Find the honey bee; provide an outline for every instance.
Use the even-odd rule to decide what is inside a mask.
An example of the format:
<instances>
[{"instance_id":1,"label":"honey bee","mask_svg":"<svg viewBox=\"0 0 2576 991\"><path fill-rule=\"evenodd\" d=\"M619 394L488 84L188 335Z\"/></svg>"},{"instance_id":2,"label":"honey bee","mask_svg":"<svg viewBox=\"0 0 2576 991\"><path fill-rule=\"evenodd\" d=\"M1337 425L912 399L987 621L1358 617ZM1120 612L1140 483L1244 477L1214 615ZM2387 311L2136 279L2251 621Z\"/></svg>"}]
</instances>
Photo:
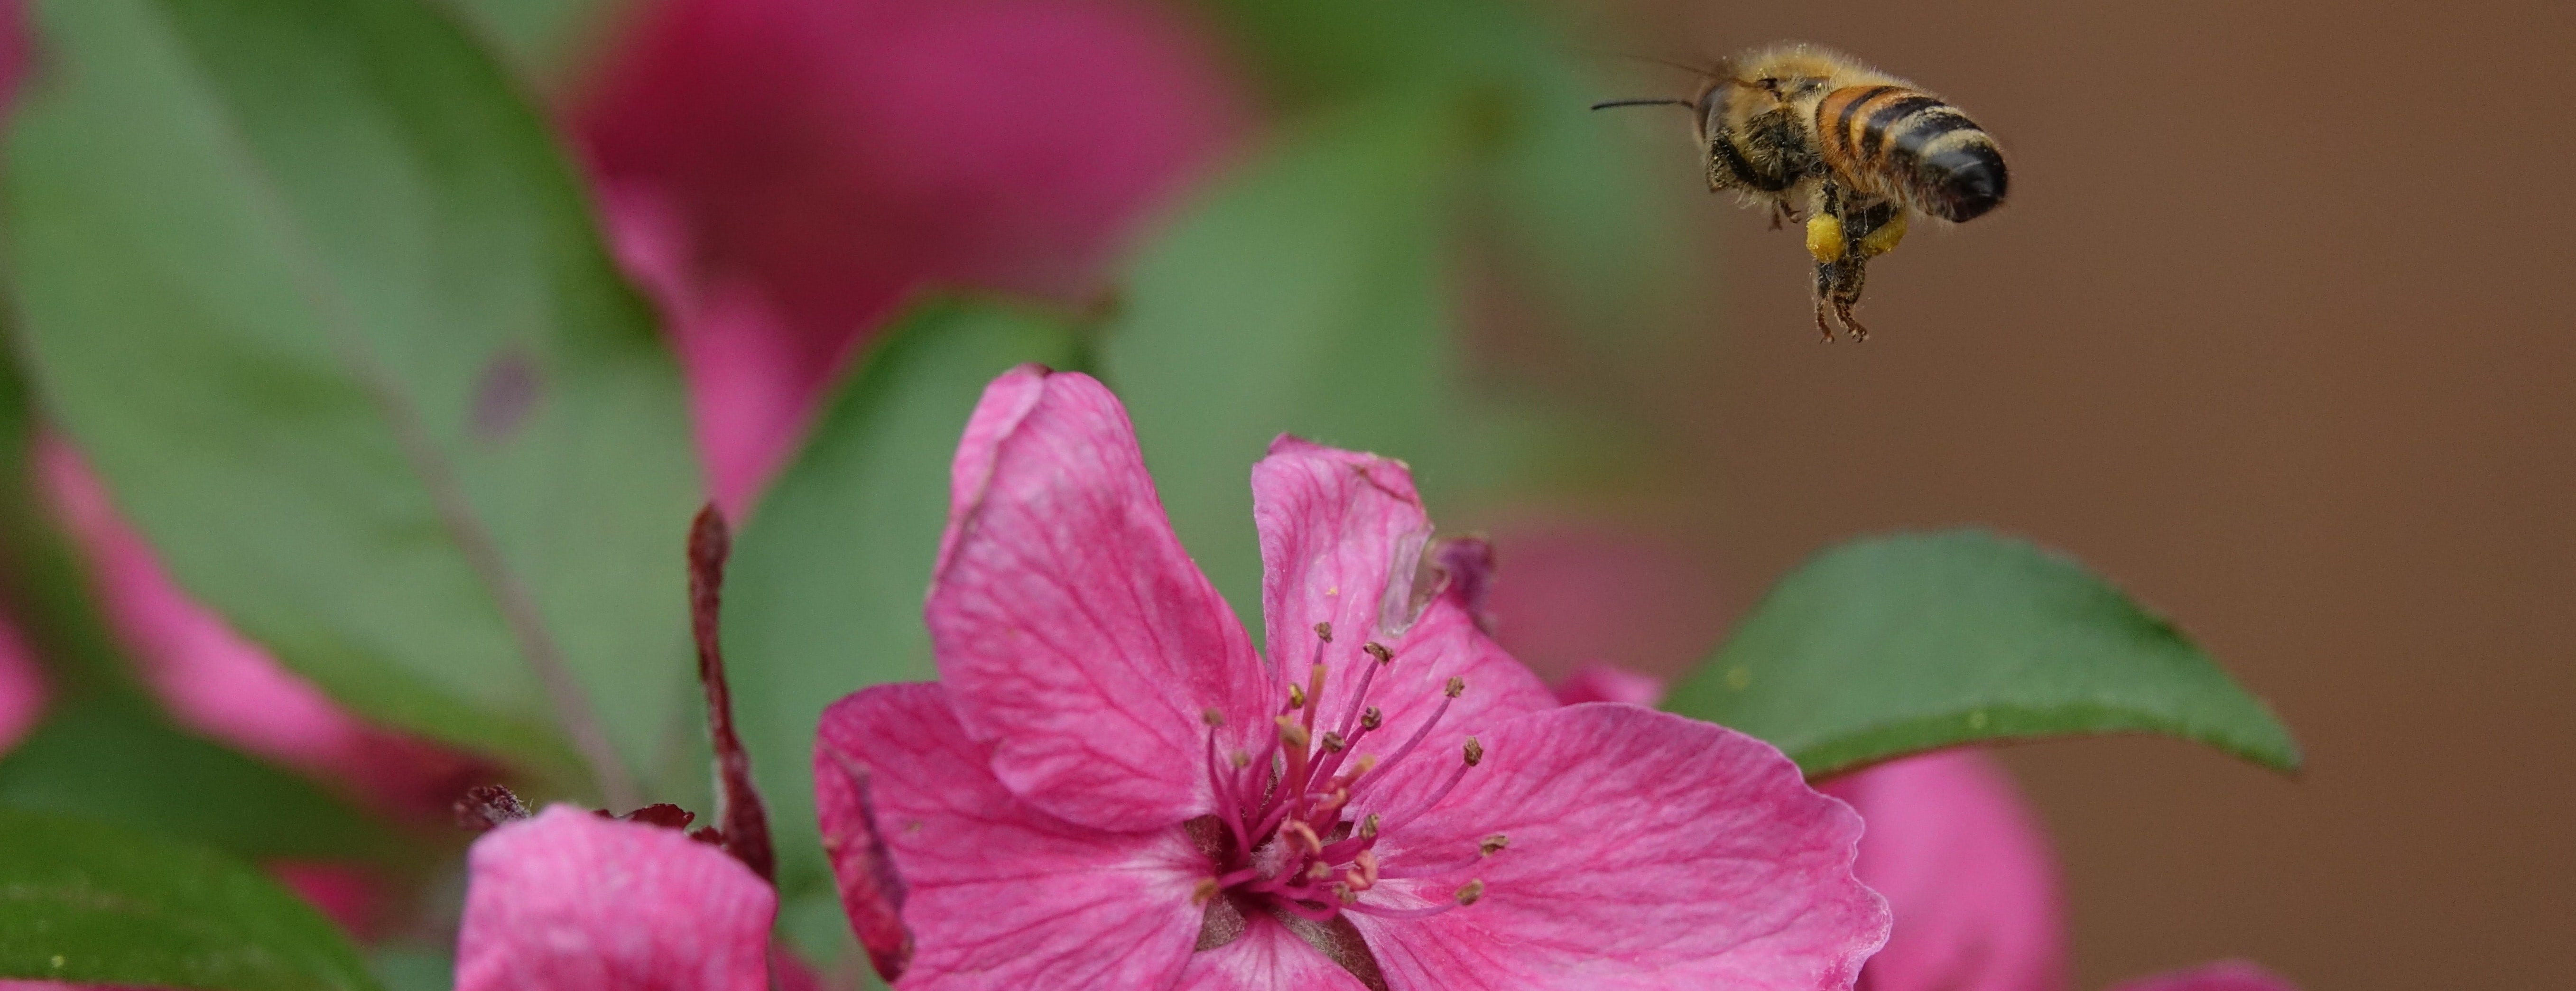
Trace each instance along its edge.
<instances>
[{"instance_id":1,"label":"honey bee","mask_svg":"<svg viewBox=\"0 0 2576 991\"><path fill-rule=\"evenodd\" d=\"M1693 110L1697 146L1705 155L1710 191L1731 191L1771 212L1773 228L1803 220L1807 247L1814 259L1815 323L1826 341L1833 340L1835 322L1861 341L1868 333L1851 312L1861 298L1867 260L1892 250L1906 234L1909 211L1957 223L1983 215L2004 201L2007 169L1995 141L1960 110L1906 81L1874 70L1841 53L1801 43L1756 50L1720 64L1694 99L1655 98L1605 101L1592 108L1670 104Z\"/></svg>"}]
</instances>

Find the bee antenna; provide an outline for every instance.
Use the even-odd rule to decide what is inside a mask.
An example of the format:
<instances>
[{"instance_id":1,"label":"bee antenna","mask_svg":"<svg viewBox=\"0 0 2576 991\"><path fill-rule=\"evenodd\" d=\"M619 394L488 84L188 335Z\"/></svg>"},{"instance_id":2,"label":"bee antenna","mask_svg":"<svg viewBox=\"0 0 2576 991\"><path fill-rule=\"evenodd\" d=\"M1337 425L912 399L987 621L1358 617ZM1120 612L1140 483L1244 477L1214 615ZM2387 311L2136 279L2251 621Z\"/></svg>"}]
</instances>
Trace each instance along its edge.
<instances>
[{"instance_id":1,"label":"bee antenna","mask_svg":"<svg viewBox=\"0 0 2576 991\"><path fill-rule=\"evenodd\" d=\"M1691 108L1697 105L1691 101L1672 98L1635 98L1604 101L1591 105L1589 109L1598 110L1609 108L1632 106L1671 105Z\"/></svg>"}]
</instances>

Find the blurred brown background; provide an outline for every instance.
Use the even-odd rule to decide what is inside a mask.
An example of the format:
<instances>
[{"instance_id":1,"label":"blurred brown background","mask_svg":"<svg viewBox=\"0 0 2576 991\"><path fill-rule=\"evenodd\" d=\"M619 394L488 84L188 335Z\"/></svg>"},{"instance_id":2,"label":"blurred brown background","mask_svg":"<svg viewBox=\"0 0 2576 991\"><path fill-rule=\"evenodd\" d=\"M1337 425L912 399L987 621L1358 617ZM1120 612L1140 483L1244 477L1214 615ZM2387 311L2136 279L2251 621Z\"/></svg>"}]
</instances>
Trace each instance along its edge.
<instances>
[{"instance_id":1,"label":"blurred brown background","mask_svg":"<svg viewBox=\"0 0 2576 991\"><path fill-rule=\"evenodd\" d=\"M2172 740L2125 739L2039 744L2006 753L2051 823L2067 865L2079 988L2216 957L2247 955L2314 988L2567 987L2576 968L2576 620L2568 565L2576 548L2576 298L2565 277L2576 165L2576 14L2541 3L2070 5L2023 2L1770 4L1629 0L1576 14L1648 54L1695 60L1782 38L1839 46L1953 99L2003 140L2014 170L2010 205L1957 230L1923 229L1871 271L1868 344L1818 345L1808 317L1807 263L1796 237L1714 197L1691 207L1725 243L1714 379L1670 382L1721 476L1697 480L1725 508L1712 540L1736 583L1754 590L1827 541L1890 528L1985 522L2070 550L2182 623L2288 720L2310 753L2310 772L2295 783ZM1685 143L1675 137L1675 182L1696 181Z\"/></svg>"}]
</instances>

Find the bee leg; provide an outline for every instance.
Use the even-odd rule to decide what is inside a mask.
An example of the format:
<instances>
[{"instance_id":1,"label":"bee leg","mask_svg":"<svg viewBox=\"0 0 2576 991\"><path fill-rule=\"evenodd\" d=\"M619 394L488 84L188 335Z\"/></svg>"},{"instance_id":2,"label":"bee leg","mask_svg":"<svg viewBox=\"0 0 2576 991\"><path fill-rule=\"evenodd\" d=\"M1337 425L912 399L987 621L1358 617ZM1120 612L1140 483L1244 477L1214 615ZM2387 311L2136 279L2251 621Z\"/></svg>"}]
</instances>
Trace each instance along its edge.
<instances>
[{"instance_id":1,"label":"bee leg","mask_svg":"<svg viewBox=\"0 0 2576 991\"><path fill-rule=\"evenodd\" d=\"M1853 316L1853 310L1861 298L1865 280L1865 260L1854 253L1817 266L1816 299L1819 326L1825 325L1825 312L1829 306L1836 320L1850 334L1856 343L1867 340L1868 330Z\"/></svg>"},{"instance_id":2,"label":"bee leg","mask_svg":"<svg viewBox=\"0 0 2576 991\"><path fill-rule=\"evenodd\" d=\"M1814 302L1814 318L1823 343L1834 343L1835 337L1828 316L1830 285L1830 265L1821 263L1816 266Z\"/></svg>"}]
</instances>

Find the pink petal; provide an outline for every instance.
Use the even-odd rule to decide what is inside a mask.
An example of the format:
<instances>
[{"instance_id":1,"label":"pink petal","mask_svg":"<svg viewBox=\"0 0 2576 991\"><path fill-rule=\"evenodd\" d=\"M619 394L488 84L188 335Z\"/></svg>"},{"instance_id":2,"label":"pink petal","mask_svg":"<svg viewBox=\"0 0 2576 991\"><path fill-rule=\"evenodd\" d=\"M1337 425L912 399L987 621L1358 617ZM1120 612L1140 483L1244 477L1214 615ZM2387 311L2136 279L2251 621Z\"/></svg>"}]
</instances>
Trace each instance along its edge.
<instances>
[{"instance_id":1,"label":"pink petal","mask_svg":"<svg viewBox=\"0 0 2576 991\"><path fill-rule=\"evenodd\" d=\"M476 842L469 853L470 878L458 946L456 989L467 991L768 991L769 932L776 910L776 892L732 857L677 830L607 819L582 809L556 804L530 820L500 826Z\"/></svg>"},{"instance_id":2,"label":"pink petal","mask_svg":"<svg viewBox=\"0 0 2576 991\"><path fill-rule=\"evenodd\" d=\"M1554 685L1553 690L1560 703L1569 705L1591 702L1618 702L1651 707L1659 701L1665 690L1664 680L1597 661L1584 663Z\"/></svg>"},{"instance_id":3,"label":"pink petal","mask_svg":"<svg viewBox=\"0 0 2576 991\"><path fill-rule=\"evenodd\" d=\"M181 724L261 756L346 785L394 810L442 817L464 780L483 773L478 762L409 736L368 725L343 710L316 686L291 672L179 587L144 538L119 516L103 483L64 439L48 434L37 443L38 470L72 536L90 558L93 584L115 632L138 663L141 675Z\"/></svg>"},{"instance_id":4,"label":"pink petal","mask_svg":"<svg viewBox=\"0 0 2576 991\"><path fill-rule=\"evenodd\" d=\"M1869 825L1860 847L1857 876L1887 898L1896 921L1887 946L1869 962L1866 974L1873 991L2059 991L2067 986L2064 921L2055 863L2041 825L2019 797L2008 775L1983 752L1955 749L1905 759L1834 780L1822 790L1850 803Z\"/></svg>"},{"instance_id":5,"label":"pink petal","mask_svg":"<svg viewBox=\"0 0 2576 991\"><path fill-rule=\"evenodd\" d=\"M1104 829L1166 828L1213 807L1202 714L1212 710L1228 721L1219 741L1227 750L1242 745L1266 715L1261 664L1230 610L1179 545L1152 487L1124 410L1103 386L1087 376L1024 368L1007 374L990 386L955 457L956 502L926 609L936 662L958 719L973 738L993 744L992 772L1022 799L1063 818Z\"/></svg>"},{"instance_id":6,"label":"pink petal","mask_svg":"<svg viewBox=\"0 0 2576 991\"><path fill-rule=\"evenodd\" d=\"M1423 920L1354 917L1399 991L1538 987L1796 989L1847 988L1888 930L1886 905L1850 872L1862 823L1845 805L1808 789L1793 764L1767 744L1713 725L1627 705L1595 703L1536 713L1494 727L1481 736L1485 757L1438 807L1406 824L1401 815L1458 765L1454 750L1403 765L1368 801L1391 822L1379 847L1386 868L1449 863L1474 854L1482 838L1503 833L1510 846L1464 870L1430 879L1383 882L1361 900L1395 907L1444 904L1472 877L1487 883L1482 900Z\"/></svg>"},{"instance_id":7,"label":"pink petal","mask_svg":"<svg viewBox=\"0 0 2576 991\"><path fill-rule=\"evenodd\" d=\"M2136 979L2115 986L2109 991L2297 991L2296 985L2253 964L2241 961L2226 961L2190 969Z\"/></svg>"},{"instance_id":8,"label":"pink petal","mask_svg":"<svg viewBox=\"0 0 2576 991\"><path fill-rule=\"evenodd\" d=\"M1254 469L1255 519L1264 551L1264 593L1272 656L1280 677L1302 683L1316 660L1328 665L1318 727L1341 726L1371 662L1362 646L1378 640L1393 651L1394 661L1368 679L1365 704L1382 709L1390 741L1400 742L1439 706L1450 677L1462 679L1467 688L1442 718L1440 732L1462 732L1557 704L1543 684L1479 630L1458 588L1448 588L1425 604L1416 599L1436 586L1417 585L1418 566L1432 531L1405 465L1392 459L1334 449L1283 435ZM1331 622L1335 639L1323 645L1312 627Z\"/></svg>"},{"instance_id":9,"label":"pink petal","mask_svg":"<svg viewBox=\"0 0 2576 991\"><path fill-rule=\"evenodd\" d=\"M1273 991L1280 988L1301 991L1367 991L1363 983L1266 914L1247 918L1245 933L1228 945L1193 954L1174 991Z\"/></svg>"},{"instance_id":10,"label":"pink petal","mask_svg":"<svg viewBox=\"0 0 2576 991\"><path fill-rule=\"evenodd\" d=\"M938 685L906 684L866 688L836 703L823 716L816 760L820 814L846 898L855 887L864 913L879 913L884 885L864 853L880 836L902 884L902 916L916 944L903 988L1151 988L1165 986L1178 975L1197 937L1204 912L1191 902L1193 889L1210 875L1209 864L1175 823L1148 832L1105 832L1055 818L1017 799L989 772L991 748L967 737ZM856 796L863 781L874 816L862 817Z\"/></svg>"},{"instance_id":11,"label":"pink petal","mask_svg":"<svg viewBox=\"0 0 2576 991\"><path fill-rule=\"evenodd\" d=\"M279 861L266 864L266 870L354 937L363 940L376 935L389 895L383 882L371 872L350 864L321 861Z\"/></svg>"},{"instance_id":12,"label":"pink petal","mask_svg":"<svg viewBox=\"0 0 2576 991\"><path fill-rule=\"evenodd\" d=\"M0 621L0 753L5 753L34 728L41 718L49 693L41 668L13 625Z\"/></svg>"}]
</instances>

